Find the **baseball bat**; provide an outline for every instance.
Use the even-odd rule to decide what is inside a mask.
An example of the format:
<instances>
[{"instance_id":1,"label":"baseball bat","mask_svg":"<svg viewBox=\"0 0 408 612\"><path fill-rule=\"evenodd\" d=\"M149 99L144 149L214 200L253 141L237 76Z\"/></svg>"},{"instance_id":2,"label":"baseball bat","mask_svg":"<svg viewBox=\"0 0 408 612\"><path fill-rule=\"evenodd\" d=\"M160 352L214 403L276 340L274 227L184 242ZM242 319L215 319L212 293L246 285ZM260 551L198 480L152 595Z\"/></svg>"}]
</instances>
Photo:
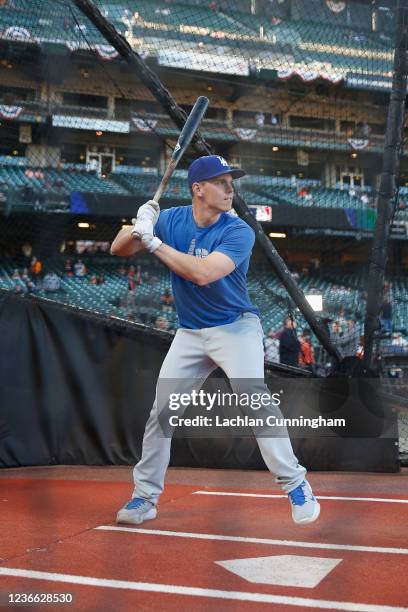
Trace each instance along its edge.
<instances>
[{"instance_id":1,"label":"baseball bat","mask_svg":"<svg viewBox=\"0 0 408 612\"><path fill-rule=\"evenodd\" d=\"M166 188L170 178L184 153L188 147L195 133L199 126L208 106L209 102L208 98L204 96L199 96L196 101L190 113L180 134L169 163L153 198L157 203L159 200Z\"/></svg>"}]
</instances>

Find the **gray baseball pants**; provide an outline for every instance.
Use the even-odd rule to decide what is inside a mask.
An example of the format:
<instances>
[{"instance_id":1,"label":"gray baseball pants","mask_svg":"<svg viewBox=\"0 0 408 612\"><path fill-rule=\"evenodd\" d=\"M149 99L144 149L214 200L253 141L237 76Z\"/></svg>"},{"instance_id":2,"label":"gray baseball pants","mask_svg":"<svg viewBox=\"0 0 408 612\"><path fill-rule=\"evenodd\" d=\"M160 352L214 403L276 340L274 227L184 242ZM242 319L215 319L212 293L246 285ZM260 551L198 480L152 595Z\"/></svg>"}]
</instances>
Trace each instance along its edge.
<instances>
[{"instance_id":1,"label":"gray baseball pants","mask_svg":"<svg viewBox=\"0 0 408 612\"><path fill-rule=\"evenodd\" d=\"M135 467L133 473L135 486L133 497L140 497L156 504L163 490L165 474L170 460L171 437L165 437L158 417L167 407L162 405L164 396L168 399L169 383L176 386L170 391L180 393L191 393L194 389L198 390L212 371L218 367L222 369L230 380L233 391L239 380L245 381L245 389L238 389L247 393L270 392L264 383L264 368L263 331L259 318L251 313L244 313L233 323L221 326L196 330L182 329L178 330L162 366L157 383L155 400L145 430L141 459ZM277 481L285 492L289 492L298 486L305 478L306 469L300 465L293 451L286 427L284 437L257 437L257 442L263 458L269 470L277 477ZM275 408L273 413L282 417L280 410ZM262 381L262 390L258 381ZM180 410L176 413L180 416Z\"/></svg>"}]
</instances>

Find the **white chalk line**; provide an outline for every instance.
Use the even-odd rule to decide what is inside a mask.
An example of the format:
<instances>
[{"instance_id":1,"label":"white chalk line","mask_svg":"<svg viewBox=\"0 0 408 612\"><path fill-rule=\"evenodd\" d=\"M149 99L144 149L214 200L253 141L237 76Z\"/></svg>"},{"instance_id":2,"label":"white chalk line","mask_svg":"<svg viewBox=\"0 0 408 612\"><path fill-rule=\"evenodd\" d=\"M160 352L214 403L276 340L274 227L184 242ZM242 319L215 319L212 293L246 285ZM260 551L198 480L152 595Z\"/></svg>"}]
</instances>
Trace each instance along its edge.
<instances>
[{"instance_id":1,"label":"white chalk line","mask_svg":"<svg viewBox=\"0 0 408 612\"><path fill-rule=\"evenodd\" d=\"M293 547L316 549L337 550L386 554L391 554L408 555L408 548L401 548L366 546L343 544L334 544L317 542L297 541L262 538L202 533L174 531L151 529L146 529L135 527L104 525L94 528L97 530L134 533L148 535L175 537L195 539L223 541L267 545Z\"/></svg>"},{"instance_id":2,"label":"white chalk line","mask_svg":"<svg viewBox=\"0 0 408 612\"><path fill-rule=\"evenodd\" d=\"M0 576L14 577L97 587L149 592L153 593L179 595L251 602L325 609L355 612L408 612L408 608L403 607L360 603L313 599L309 598L285 596L243 591L233 591L205 588L192 587L180 585L141 582L111 579L95 578L96 577L49 572L4 567L0 567Z\"/></svg>"},{"instance_id":3,"label":"white chalk line","mask_svg":"<svg viewBox=\"0 0 408 612\"><path fill-rule=\"evenodd\" d=\"M320 500L350 501L363 501L370 502L391 503L408 504L408 499L386 498L364 497L331 496L319 495L315 496ZM275 499L282 498L287 499L287 495L281 494L265 494L243 493L236 492L212 491L199 490L194 492L191 494L200 495L241 497L256 498L268 498Z\"/></svg>"}]
</instances>

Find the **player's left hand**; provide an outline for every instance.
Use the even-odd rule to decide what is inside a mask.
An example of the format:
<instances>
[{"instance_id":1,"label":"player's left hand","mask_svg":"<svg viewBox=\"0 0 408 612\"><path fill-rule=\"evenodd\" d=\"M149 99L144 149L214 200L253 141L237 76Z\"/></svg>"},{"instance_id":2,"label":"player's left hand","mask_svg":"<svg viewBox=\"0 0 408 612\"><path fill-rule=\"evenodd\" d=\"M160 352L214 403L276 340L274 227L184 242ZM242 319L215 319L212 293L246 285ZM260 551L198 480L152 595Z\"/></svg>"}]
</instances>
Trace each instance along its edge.
<instances>
[{"instance_id":1,"label":"player's left hand","mask_svg":"<svg viewBox=\"0 0 408 612\"><path fill-rule=\"evenodd\" d=\"M141 239L143 234L149 232L153 233L153 226L151 221L137 218L132 220L133 224L133 229L132 227L131 234L136 238Z\"/></svg>"},{"instance_id":2,"label":"player's left hand","mask_svg":"<svg viewBox=\"0 0 408 612\"><path fill-rule=\"evenodd\" d=\"M162 242L159 238L153 235L153 224L149 221L136 221L134 229L132 233L138 234L140 233L143 246L150 252L152 253L158 249L161 246Z\"/></svg>"}]
</instances>

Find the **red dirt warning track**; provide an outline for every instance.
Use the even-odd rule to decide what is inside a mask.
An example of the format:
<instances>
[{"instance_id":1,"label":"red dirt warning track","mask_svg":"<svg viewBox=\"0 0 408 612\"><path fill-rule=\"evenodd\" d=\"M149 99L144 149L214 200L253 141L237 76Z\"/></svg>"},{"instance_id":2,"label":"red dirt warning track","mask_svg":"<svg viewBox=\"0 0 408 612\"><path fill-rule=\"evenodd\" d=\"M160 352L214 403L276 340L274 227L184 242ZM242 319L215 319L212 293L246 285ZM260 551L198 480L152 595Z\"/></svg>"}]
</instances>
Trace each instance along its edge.
<instances>
[{"instance_id":1,"label":"red dirt warning track","mask_svg":"<svg viewBox=\"0 0 408 612\"><path fill-rule=\"evenodd\" d=\"M115 512L130 497L131 487L121 480L129 478L129 470L106 470L107 481L101 469L93 471L79 469L53 468L49 471L6 470L0 476L0 604L7 605L9 593L73 593L73 604L48 604L45 609L69 608L77 610L173 610L184 608L195 610L299 610L322 609L376 612L408 610L408 497L401 494L405 487L407 475L358 475L352 474L310 475L315 492L323 497L321 518L313 525L301 527L292 524L288 502L274 485L266 489L265 473L220 471L206 475L203 470L170 470L166 489L161 499L158 518L138 526L115 526ZM327 563L334 567L316 579L316 586L305 586L313 571L312 566ZM289 570L260 569L263 557L266 564L281 560ZM237 572L223 566L219 562L232 562L242 568ZM235 486L240 482L251 483L251 488ZM294 567L298 564L300 569L296 577ZM369 501L377 497L388 501ZM365 484L357 490L359 481Z\"/></svg>"}]
</instances>

